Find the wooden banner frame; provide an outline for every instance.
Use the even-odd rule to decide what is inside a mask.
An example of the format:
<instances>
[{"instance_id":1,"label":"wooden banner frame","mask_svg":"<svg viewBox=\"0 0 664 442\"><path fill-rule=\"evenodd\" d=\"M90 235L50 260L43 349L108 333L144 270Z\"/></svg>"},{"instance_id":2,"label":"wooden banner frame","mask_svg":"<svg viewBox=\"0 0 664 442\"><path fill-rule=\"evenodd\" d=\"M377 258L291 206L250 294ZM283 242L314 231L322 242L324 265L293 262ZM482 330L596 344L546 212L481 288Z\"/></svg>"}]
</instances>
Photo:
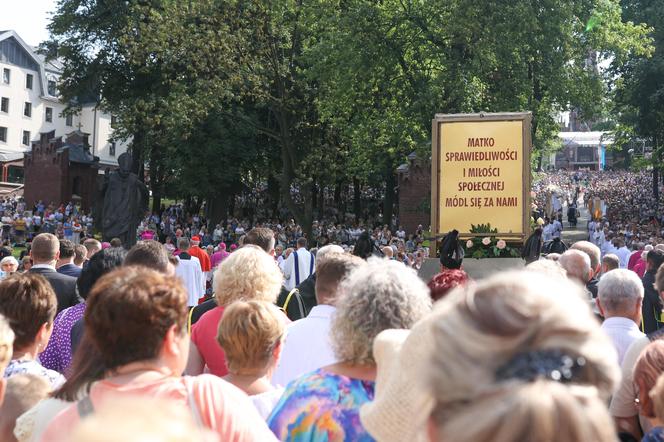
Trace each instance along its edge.
<instances>
[{"instance_id":1,"label":"wooden banner frame","mask_svg":"<svg viewBox=\"0 0 664 442\"><path fill-rule=\"evenodd\" d=\"M432 121L431 194L431 226L433 238L438 238L448 232L441 232L439 222L442 209L440 198L440 186L442 181L440 159L441 150L440 129L442 124L460 122L485 122L518 121L522 122L522 153L521 157L522 165L522 233L505 233L499 232L494 235L510 242L516 242L523 243L530 233L530 214L531 202L530 198L531 184L531 159L532 141L531 132L532 112L520 112L518 113L487 113L465 114L436 114ZM437 241L433 239L430 243L430 257L437 257ZM486 234L472 234L468 232L460 232L460 237L465 238L480 236L486 236Z\"/></svg>"}]
</instances>

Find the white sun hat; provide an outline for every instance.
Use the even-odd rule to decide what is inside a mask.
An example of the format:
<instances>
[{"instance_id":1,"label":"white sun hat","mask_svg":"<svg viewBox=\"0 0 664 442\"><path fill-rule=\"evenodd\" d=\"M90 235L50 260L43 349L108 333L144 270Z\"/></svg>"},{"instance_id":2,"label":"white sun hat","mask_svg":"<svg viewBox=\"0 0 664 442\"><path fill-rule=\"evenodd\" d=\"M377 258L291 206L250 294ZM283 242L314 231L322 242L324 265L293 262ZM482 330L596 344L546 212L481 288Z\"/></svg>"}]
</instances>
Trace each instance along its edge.
<instances>
[{"instance_id":1,"label":"white sun hat","mask_svg":"<svg viewBox=\"0 0 664 442\"><path fill-rule=\"evenodd\" d=\"M421 320L410 330L385 330L375 338L373 347L377 370L375 397L373 401L362 406L360 410L360 419L364 427L377 442L425 442L427 421L435 405L435 399L426 384L426 374L429 369L434 346L432 330L436 320L440 316L433 313Z\"/></svg>"}]
</instances>

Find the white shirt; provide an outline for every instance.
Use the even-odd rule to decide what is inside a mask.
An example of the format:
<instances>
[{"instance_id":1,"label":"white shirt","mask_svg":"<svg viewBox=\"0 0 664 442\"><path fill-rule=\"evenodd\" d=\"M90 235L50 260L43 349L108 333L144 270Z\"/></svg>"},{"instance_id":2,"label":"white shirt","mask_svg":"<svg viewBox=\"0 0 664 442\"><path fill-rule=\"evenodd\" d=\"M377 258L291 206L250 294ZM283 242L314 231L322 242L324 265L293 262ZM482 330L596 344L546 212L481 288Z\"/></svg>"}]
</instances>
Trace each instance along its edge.
<instances>
[{"instance_id":1,"label":"white shirt","mask_svg":"<svg viewBox=\"0 0 664 442\"><path fill-rule=\"evenodd\" d=\"M300 283L307 279L314 270L315 272L315 259L312 253L305 248L301 248L292 253L291 253L287 259L283 262L282 268L285 278L285 286L289 291L296 287ZM298 259L299 281L297 278L294 264L296 253Z\"/></svg>"},{"instance_id":2,"label":"white shirt","mask_svg":"<svg viewBox=\"0 0 664 442\"><path fill-rule=\"evenodd\" d=\"M632 343L637 339L645 336L639 329L636 323L630 319L622 317L612 317L604 320L602 324L601 328L611 340L618 354L618 363L622 364L625 354Z\"/></svg>"},{"instance_id":3,"label":"white shirt","mask_svg":"<svg viewBox=\"0 0 664 442\"><path fill-rule=\"evenodd\" d=\"M56 271L56 270L55 266L48 264L35 264L30 268L33 269L41 269L39 268L50 269Z\"/></svg>"},{"instance_id":4,"label":"white shirt","mask_svg":"<svg viewBox=\"0 0 664 442\"><path fill-rule=\"evenodd\" d=\"M284 388L275 388L273 390L258 394L249 396L249 398L263 419L267 421L272 411L280 399L284 392Z\"/></svg>"},{"instance_id":5,"label":"white shirt","mask_svg":"<svg viewBox=\"0 0 664 442\"><path fill-rule=\"evenodd\" d=\"M604 241L600 247L602 257L608 254L613 254L617 255L618 253L618 249L613 245L611 241Z\"/></svg>"},{"instance_id":6,"label":"white shirt","mask_svg":"<svg viewBox=\"0 0 664 442\"><path fill-rule=\"evenodd\" d=\"M332 315L336 308L329 305L317 305L312 309L307 317L291 323L288 327L279 363L272 378L272 384L276 386L282 385L287 386L289 382L302 375L336 362L336 359L332 350L329 334Z\"/></svg>"},{"instance_id":7,"label":"white shirt","mask_svg":"<svg viewBox=\"0 0 664 442\"><path fill-rule=\"evenodd\" d=\"M199 259L192 256L190 260L182 259L178 255L178 265L176 266L175 273L182 281L188 293L188 306L192 307L198 305L198 301L205 293L205 275L202 271Z\"/></svg>"},{"instance_id":8,"label":"white shirt","mask_svg":"<svg viewBox=\"0 0 664 442\"><path fill-rule=\"evenodd\" d=\"M17 418L14 430L14 434L18 441L23 442L38 442L53 418L62 411L70 406L73 403L62 400L49 397L41 401L22 415Z\"/></svg>"},{"instance_id":9,"label":"white shirt","mask_svg":"<svg viewBox=\"0 0 664 442\"><path fill-rule=\"evenodd\" d=\"M632 252L625 246L624 246L620 248L615 252L618 257L619 257L620 261L620 268L627 268L629 259L631 255Z\"/></svg>"}]
</instances>

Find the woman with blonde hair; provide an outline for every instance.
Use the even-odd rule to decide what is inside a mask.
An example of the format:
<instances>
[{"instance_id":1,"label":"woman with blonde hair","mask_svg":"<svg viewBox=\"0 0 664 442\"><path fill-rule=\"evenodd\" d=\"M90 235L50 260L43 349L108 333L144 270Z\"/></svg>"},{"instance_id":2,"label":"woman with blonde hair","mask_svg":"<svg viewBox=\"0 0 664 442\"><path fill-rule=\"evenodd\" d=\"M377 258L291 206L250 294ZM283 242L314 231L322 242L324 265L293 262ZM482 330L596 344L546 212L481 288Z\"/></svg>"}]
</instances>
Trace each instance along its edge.
<instances>
[{"instance_id":1,"label":"woman with blonde hair","mask_svg":"<svg viewBox=\"0 0 664 442\"><path fill-rule=\"evenodd\" d=\"M612 345L595 320L580 288L565 280L531 272L510 272L457 290L439 304L431 331L434 342L425 374L425 386L432 391L435 399L429 425L429 440L434 441L510 442L523 440L580 442L590 441L615 441L616 435L606 404L620 375Z\"/></svg>"},{"instance_id":2,"label":"woman with blonde hair","mask_svg":"<svg viewBox=\"0 0 664 442\"><path fill-rule=\"evenodd\" d=\"M229 372L223 379L231 383L247 393L262 417L266 419L283 393L284 388L275 388L270 381L280 357L285 331L283 313L273 304L262 301L237 301L227 307L219 324L217 339L220 346L224 349L226 361Z\"/></svg>"},{"instance_id":3,"label":"woman with blonde hair","mask_svg":"<svg viewBox=\"0 0 664 442\"><path fill-rule=\"evenodd\" d=\"M225 308L235 301L249 301L253 300L274 303L280 291L283 278L282 274L273 258L260 248L252 245L247 245L233 253L218 266L214 274L214 290L217 307L205 313L192 327L190 352L186 372L190 375L197 375L206 372L222 377L228 374L224 351L216 340L219 323L222 318ZM288 320L284 314L283 319L286 324Z\"/></svg>"}]
</instances>

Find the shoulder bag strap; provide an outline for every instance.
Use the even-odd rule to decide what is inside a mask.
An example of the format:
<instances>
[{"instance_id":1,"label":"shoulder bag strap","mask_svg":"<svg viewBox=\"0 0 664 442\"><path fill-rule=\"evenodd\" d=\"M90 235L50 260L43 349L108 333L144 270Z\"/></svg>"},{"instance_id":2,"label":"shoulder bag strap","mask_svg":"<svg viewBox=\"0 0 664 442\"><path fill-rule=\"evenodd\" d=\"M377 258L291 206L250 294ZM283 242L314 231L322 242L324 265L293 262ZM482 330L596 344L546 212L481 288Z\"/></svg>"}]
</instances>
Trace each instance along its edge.
<instances>
[{"instance_id":1,"label":"shoulder bag strap","mask_svg":"<svg viewBox=\"0 0 664 442\"><path fill-rule=\"evenodd\" d=\"M77 410L80 418L82 419L94 413L94 407L88 394L86 396L77 402Z\"/></svg>"},{"instance_id":2,"label":"shoulder bag strap","mask_svg":"<svg viewBox=\"0 0 664 442\"><path fill-rule=\"evenodd\" d=\"M283 306L281 308L288 316L288 307L290 303L292 297L294 297L297 302L299 313L300 314L299 318L303 318L306 317L307 312L303 301L298 289L294 288L287 296Z\"/></svg>"},{"instance_id":3,"label":"shoulder bag strap","mask_svg":"<svg viewBox=\"0 0 664 442\"><path fill-rule=\"evenodd\" d=\"M300 290L297 290L294 295L297 302L300 318L304 318L307 314L305 306L301 295L299 291Z\"/></svg>"},{"instance_id":4,"label":"shoulder bag strap","mask_svg":"<svg viewBox=\"0 0 664 442\"><path fill-rule=\"evenodd\" d=\"M187 330L188 334L191 334L192 320L193 312L195 307L192 307L189 311L187 322Z\"/></svg>"},{"instance_id":5,"label":"shoulder bag strap","mask_svg":"<svg viewBox=\"0 0 664 442\"><path fill-rule=\"evenodd\" d=\"M295 296L295 297L298 302L298 304L301 304L301 297L297 288L293 288L288 294L284 303L282 307L282 309L286 314L288 311L288 307L292 297Z\"/></svg>"}]
</instances>

